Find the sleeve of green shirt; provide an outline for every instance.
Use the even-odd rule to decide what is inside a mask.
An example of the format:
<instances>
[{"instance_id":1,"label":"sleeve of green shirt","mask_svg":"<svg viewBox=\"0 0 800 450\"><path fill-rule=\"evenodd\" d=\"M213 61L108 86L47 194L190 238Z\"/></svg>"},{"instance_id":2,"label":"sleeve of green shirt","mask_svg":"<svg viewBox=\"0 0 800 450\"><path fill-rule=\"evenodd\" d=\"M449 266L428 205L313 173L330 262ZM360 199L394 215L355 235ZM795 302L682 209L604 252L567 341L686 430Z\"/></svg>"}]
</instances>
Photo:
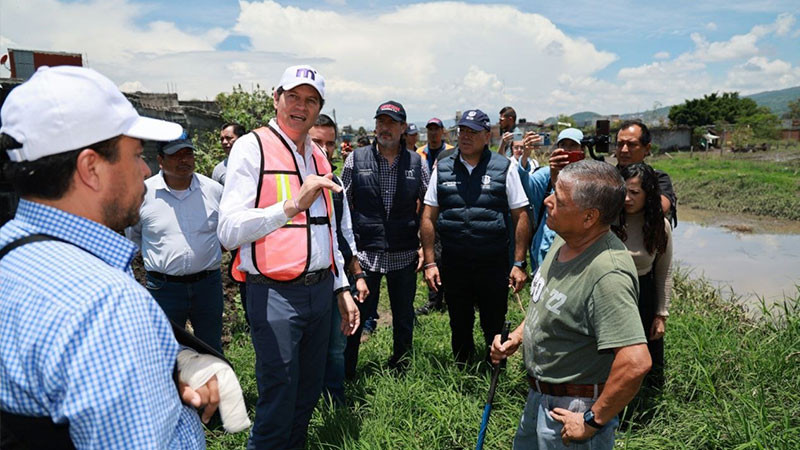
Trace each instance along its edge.
<instances>
[{"instance_id":1,"label":"sleeve of green shirt","mask_svg":"<svg viewBox=\"0 0 800 450\"><path fill-rule=\"evenodd\" d=\"M590 320L596 334L598 351L628 346L647 342L638 312L636 287L631 277L620 271L612 271L600 278L593 288L589 306Z\"/></svg>"}]
</instances>

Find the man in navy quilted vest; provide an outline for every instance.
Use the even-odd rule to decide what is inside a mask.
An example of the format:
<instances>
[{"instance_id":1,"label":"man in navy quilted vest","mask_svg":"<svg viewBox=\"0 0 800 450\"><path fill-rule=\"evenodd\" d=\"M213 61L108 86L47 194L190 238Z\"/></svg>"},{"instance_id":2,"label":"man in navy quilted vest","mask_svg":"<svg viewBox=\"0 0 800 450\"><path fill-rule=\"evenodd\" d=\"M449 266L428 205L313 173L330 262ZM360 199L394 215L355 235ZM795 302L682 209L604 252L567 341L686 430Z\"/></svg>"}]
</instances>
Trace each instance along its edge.
<instances>
[{"instance_id":1,"label":"man in navy quilted vest","mask_svg":"<svg viewBox=\"0 0 800 450\"><path fill-rule=\"evenodd\" d=\"M425 278L430 288L437 290L443 281L447 286L445 297L450 318L452 348L457 363L468 363L475 352L473 338L474 308L478 307L486 348L490 348L494 335L501 331L507 309L508 289L521 290L527 278L525 254L531 234L527 210L528 202L513 161L489 149L490 126L488 116L480 110L467 110L459 121L458 147L455 152L440 159L431 176L430 186L425 197L421 226L421 236L423 245ZM507 216L510 212L515 235L514 264L509 268L509 234ZM434 258L434 234L437 229L441 237L442 247L441 269Z\"/></svg>"},{"instance_id":2,"label":"man in navy quilted vest","mask_svg":"<svg viewBox=\"0 0 800 450\"><path fill-rule=\"evenodd\" d=\"M418 233L419 219L418 213L428 185L429 173L418 154L407 149L402 135L406 130L406 113L402 105L394 101L387 101L379 106L376 112L376 139L371 145L360 147L343 164L342 178L352 212L353 224L359 262L364 270L369 294L365 302L359 305L362 317L374 316L379 296L381 278L386 277L393 319L393 353L389 361L390 368L402 371L408 363L407 354L411 351L414 319L413 301L416 289L416 271L420 257ZM348 379L355 376L362 326L349 338L345 354L345 372Z\"/></svg>"}]
</instances>

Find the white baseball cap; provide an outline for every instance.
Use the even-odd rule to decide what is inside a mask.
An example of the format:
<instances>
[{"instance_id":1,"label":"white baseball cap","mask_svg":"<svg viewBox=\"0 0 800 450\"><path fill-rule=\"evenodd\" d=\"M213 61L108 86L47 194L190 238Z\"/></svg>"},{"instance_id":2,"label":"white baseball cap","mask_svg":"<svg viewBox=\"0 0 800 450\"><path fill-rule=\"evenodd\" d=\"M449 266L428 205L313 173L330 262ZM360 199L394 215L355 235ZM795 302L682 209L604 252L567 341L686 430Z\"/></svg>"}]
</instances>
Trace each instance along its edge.
<instances>
[{"instance_id":1,"label":"white baseball cap","mask_svg":"<svg viewBox=\"0 0 800 450\"><path fill-rule=\"evenodd\" d=\"M91 69L72 66L40 67L30 79L10 92L0 112L2 123L0 130L22 144L21 148L6 151L12 161L33 161L43 157L83 148L89 145L121 135L147 140L167 141L179 138L183 130L179 124L140 116L111 80Z\"/></svg>"},{"instance_id":2,"label":"white baseball cap","mask_svg":"<svg viewBox=\"0 0 800 450\"><path fill-rule=\"evenodd\" d=\"M297 86L304 84L310 85L316 89L324 101L325 95L325 81L323 76L312 67L308 65L297 65L289 67L285 70L280 80L279 86L285 90L290 90Z\"/></svg>"}]
</instances>

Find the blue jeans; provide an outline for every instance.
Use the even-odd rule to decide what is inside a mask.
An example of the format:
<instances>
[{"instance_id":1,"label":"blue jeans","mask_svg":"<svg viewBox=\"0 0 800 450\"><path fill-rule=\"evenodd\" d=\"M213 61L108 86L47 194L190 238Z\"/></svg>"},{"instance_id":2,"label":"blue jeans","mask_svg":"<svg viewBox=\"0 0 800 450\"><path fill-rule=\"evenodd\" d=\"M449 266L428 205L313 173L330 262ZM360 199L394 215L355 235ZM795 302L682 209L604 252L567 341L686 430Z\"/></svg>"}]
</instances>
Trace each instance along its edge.
<instances>
[{"instance_id":1,"label":"blue jeans","mask_svg":"<svg viewBox=\"0 0 800 450\"><path fill-rule=\"evenodd\" d=\"M369 294L363 303L356 303L360 312L360 317L364 318L369 311L376 311L380 294L381 278L386 276L392 316L393 344L393 354L390 360L390 364L396 364L412 350L414 315L413 302L416 290L417 276L415 270L417 265L411 264L404 268L386 273L386 274L364 270ZM347 338L347 344L345 352L345 373L348 378L354 378L358 359L358 353L363 326L363 321L354 334Z\"/></svg>"},{"instance_id":2,"label":"blue jeans","mask_svg":"<svg viewBox=\"0 0 800 450\"><path fill-rule=\"evenodd\" d=\"M195 336L222 354L221 336L222 331L223 297L220 271L217 269L209 276L201 280L189 283L170 281L156 278L148 274L146 278L146 287L170 320L184 328L187 318L191 321Z\"/></svg>"},{"instance_id":3,"label":"blue jeans","mask_svg":"<svg viewBox=\"0 0 800 450\"><path fill-rule=\"evenodd\" d=\"M561 439L562 424L551 417L549 413L553 408L562 408L570 411L583 413L591 408L595 401L591 398L573 397L559 397L541 394L530 388L527 400L513 444L513 449L518 450L540 449L593 450L613 450L615 433L619 421L617 417L613 419L590 439L585 441L572 441L569 447L565 447Z\"/></svg>"},{"instance_id":4,"label":"blue jeans","mask_svg":"<svg viewBox=\"0 0 800 450\"><path fill-rule=\"evenodd\" d=\"M329 277L313 286L247 283L247 299L251 335L256 355L256 378L259 396L257 401L254 422L247 445L247 449L287 449L304 448L308 425L315 406L321 394L331 321L331 294L333 290L333 278Z\"/></svg>"}]
</instances>

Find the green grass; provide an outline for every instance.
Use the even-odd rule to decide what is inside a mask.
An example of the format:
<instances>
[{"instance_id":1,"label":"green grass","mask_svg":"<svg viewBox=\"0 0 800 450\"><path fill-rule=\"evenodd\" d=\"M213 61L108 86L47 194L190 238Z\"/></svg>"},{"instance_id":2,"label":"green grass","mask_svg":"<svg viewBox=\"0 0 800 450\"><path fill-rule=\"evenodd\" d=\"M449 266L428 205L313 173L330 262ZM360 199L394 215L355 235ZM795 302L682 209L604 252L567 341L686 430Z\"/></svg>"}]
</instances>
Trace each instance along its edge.
<instances>
[{"instance_id":1,"label":"green grass","mask_svg":"<svg viewBox=\"0 0 800 450\"><path fill-rule=\"evenodd\" d=\"M676 273L674 297L666 340L667 380L665 392L655 400L655 416L648 424L638 424L617 434L617 446L632 449L689 448L792 449L800 447L800 294L779 314L767 311L764 320L749 321L740 305L723 300L719 292L704 281L689 279L684 271ZM336 449L450 449L474 447L491 374L482 364L461 371L454 366L449 344L450 333L446 313L421 317L415 331L412 363L406 375L398 378L387 370L386 364L391 352L391 329L383 324L368 342L362 345L357 379L347 384L348 408L332 408L321 401L314 414L309 431L309 448ZM501 375L485 444L485 449L509 449L528 392L520 354L516 354ZM242 324L240 306L229 301L231 342L225 352L236 368L252 416L256 396L253 348ZM244 449L248 433L229 435L218 428L206 432L210 449ZM517 325L523 316L515 301L509 301L509 319ZM424 304L426 293L420 282L415 305ZM384 286L380 309L389 308ZM476 325L476 343L480 335Z\"/></svg>"},{"instance_id":2,"label":"green grass","mask_svg":"<svg viewBox=\"0 0 800 450\"><path fill-rule=\"evenodd\" d=\"M793 151L748 154L728 154L720 155L715 152L690 154L686 153L671 153L672 158L664 157L654 158L650 162L655 168L666 171L671 177L678 197L678 205L698 208L736 213L746 213L783 218L800 221L800 152Z\"/></svg>"}]
</instances>

